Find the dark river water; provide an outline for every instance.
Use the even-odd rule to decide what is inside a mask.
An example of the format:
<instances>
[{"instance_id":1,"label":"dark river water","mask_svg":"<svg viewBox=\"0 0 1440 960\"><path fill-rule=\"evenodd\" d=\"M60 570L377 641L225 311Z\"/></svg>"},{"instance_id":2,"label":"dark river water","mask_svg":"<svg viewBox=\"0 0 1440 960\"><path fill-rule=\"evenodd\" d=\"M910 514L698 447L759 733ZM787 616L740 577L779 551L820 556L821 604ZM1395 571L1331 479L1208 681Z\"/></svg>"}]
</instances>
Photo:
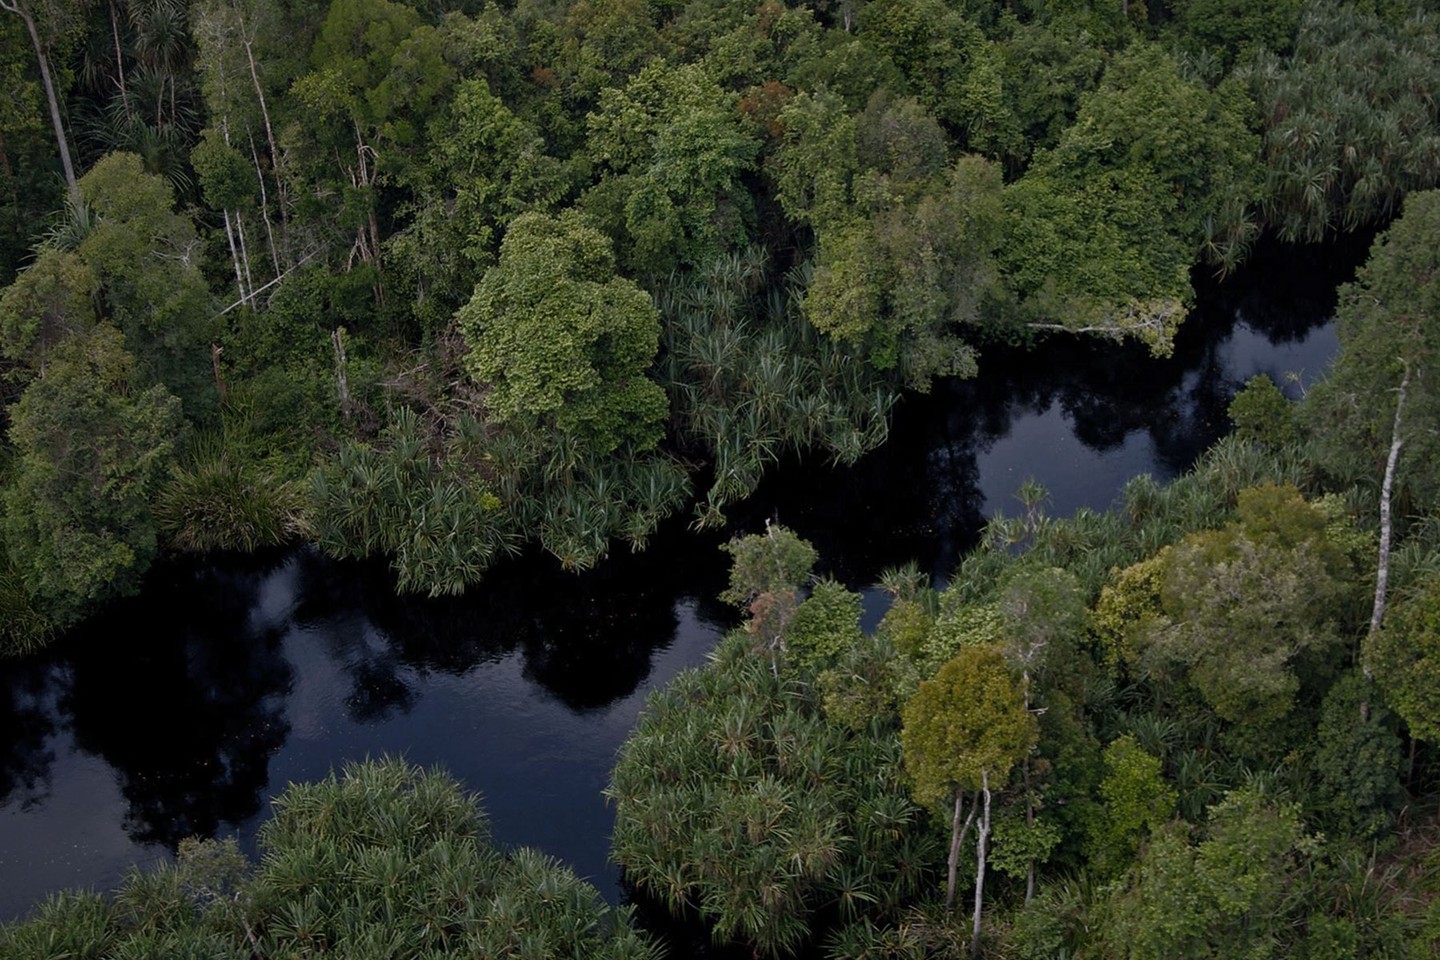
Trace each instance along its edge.
<instances>
[{"instance_id":1,"label":"dark river water","mask_svg":"<svg viewBox=\"0 0 1440 960\"><path fill-rule=\"evenodd\" d=\"M724 585L723 539L776 518L816 543L824 570L856 588L873 583L884 568L913 559L942 580L993 512L1014 510L1013 489L1032 476L1049 488L1053 514L1107 506L1131 475L1174 476L1226 430L1225 407L1238 385L1258 371L1284 379L1293 393L1321 373L1337 349L1330 319L1336 283L1350 277L1365 248L1359 243L1320 252L1269 249L1226 285L1205 284L1173 358L1157 362L1140 350L1066 339L1027 353L987 352L979 381L944 384L899 406L890 444L848 469L817 462L787 464L731 516L732 532L700 535L671 522L642 555L620 551L596 571L575 577L539 553L505 565L464 598L439 602L394 596L384 564L338 564L305 550L220 563L174 563L158 566L141 596L114 606L38 659L0 663L0 921L12 919L59 887L113 887L131 865L164 860L187 834L234 836L249 850L272 797L293 780L318 778L349 760L390 753L445 767L481 796L500 842L534 846L564 860L614 901L621 897L619 872L607 860L611 815L600 795L614 757L650 691L703 659L735 616L712 598ZM872 593L866 617L875 620L881 603Z\"/></svg>"}]
</instances>

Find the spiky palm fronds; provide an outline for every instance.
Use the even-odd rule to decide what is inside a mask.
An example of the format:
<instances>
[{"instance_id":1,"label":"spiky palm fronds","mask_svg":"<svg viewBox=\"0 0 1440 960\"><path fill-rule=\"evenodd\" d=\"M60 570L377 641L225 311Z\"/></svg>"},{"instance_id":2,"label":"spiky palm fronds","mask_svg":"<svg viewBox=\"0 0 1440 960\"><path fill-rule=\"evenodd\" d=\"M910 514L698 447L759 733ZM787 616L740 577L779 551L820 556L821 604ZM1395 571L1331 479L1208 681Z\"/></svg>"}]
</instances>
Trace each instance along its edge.
<instances>
[{"instance_id":1,"label":"spiky palm fronds","mask_svg":"<svg viewBox=\"0 0 1440 960\"><path fill-rule=\"evenodd\" d=\"M714 466L714 480L704 502L696 507L699 526L723 523L723 507L752 493L769 464L821 448L837 463L851 463L887 439L890 414L898 394L867 367L816 330L801 316L798 305L803 295L803 275L792 272L782 289L764 287L765 265L761 251L751 249L722 258L686 277L674 277L657 297L664 320L665 361L662 370L683 441L704 451Z\"/></svg>"},{"instance_id":2,"label":"spiky palm fronds","mask_svg":"<svg viewBox=\"0 0 1440 960\"><path fill-rule=\"evenodd\" d=\"M747 942L758 954L773 957L792 953L809 937L812 918L827 906L886 915L924 890L936 854L922 814L901 785L900 763L894 730L856 729L826 721L815 688L784 671L772 672L768 658L754 656L744 635L736 634L720 645L707 669L687 672L668 688L651 696L638 728L622 749L607 795L618 807L613 855L637 885L678 911L694 907L713 925L717 939Z\"/></svg>"}]
</instances>

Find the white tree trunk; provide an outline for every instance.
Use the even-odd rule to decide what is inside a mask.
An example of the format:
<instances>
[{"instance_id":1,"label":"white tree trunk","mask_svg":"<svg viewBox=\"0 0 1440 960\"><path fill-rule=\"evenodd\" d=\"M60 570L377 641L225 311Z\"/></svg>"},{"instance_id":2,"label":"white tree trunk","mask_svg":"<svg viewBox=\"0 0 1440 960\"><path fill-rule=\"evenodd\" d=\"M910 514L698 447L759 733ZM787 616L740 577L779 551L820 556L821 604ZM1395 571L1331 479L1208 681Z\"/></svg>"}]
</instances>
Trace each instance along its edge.
<instances>
[{"instance_id":1,"label":"white tree trunk","mask_svg":"<svg viewBox=\"0 0 1440 960\"><path fill-rule=\"evenodd\" d=\"M959 852L976 814L978 804L972 804L969 815L965 818L962 828L961 815L963 804L963 791L957 787L955 793L954 814L952 820L952 837L948 861L946 913L953 913L956 890Z\"/></svg>"},{"instance_id":2,"label":"white tree trunk","mask_svg":"<svg viewBox=\"0 0 1440 960\"><path fill-rule=\"evenodd\" d=\"M64 128L57 96L48 64L48 59L33 19L27 10L20 5L19 0L0 0L0 9L19 15L24 22L33 45L46 94L49 111L67 186L73 192L76 187L76 178L68 140Z\"/></svg>"},{"instance_id":3,"label":"white tree trunk","mask_svg":"<svg viewBox=\"0 0 1440 960\"><path fill-rule=\"evenodd\" d=\"M222 210L225 232L235 274L239 296L242 303L248 300L248 295L229 212L228 210Z\"/></svg>"},{"instance_id":4,"label":"white tree trunk","mask_svg":"<svg viewBox=\"0 0 1440 960\"><path fill-rule=\"evenodd\" d=\"M980 943L983 889L986 867L987 843L991 828L991 793L988 786L988 772L982 770L982 788L984 800L983 816L977 838L977 865L972 934L972 956L977 960L980 956Z\"/></svg>"},{"instance_id":5,"label":"white tree trunk","mask_svg":"<svg viewBox=\"0 0 1440 960\"><path fill-rule=\"evenodd\" d=\"M1392 439L1382 486L1380 506L1380 540L1375 593L1369 630L1372 634L1380 629L1385 611L1392 537L1391 503L1398 457L1403 443L1401 429L1403 411L1412 371L1406 362L1404 376L1398 390L1397 404L1392 427ZM1368 665L1364 669L1367 678L1372 674Z\"/></svg>"}]
</instances>

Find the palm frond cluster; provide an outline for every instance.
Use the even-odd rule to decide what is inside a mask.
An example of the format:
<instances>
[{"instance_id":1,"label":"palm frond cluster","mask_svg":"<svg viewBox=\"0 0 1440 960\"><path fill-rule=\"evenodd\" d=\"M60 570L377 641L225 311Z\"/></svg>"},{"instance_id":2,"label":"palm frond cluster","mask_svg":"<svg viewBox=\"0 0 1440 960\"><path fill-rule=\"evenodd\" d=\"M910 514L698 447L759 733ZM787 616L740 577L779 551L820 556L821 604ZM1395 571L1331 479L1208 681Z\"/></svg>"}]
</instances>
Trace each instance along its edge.
<instances>
[{"instance_id":1,"label":"palm frond cluster","mask_svg":"<svg viewBox=\"0 0 1440 960\"><path fill-rule=\"evenodd\" d=\"M460 457L445 457L428 448L428 438L417 415L407 408L399 408L377 445L347 443L336 460L312 474L312 494L316 543L331 556L361 558L378 553L390 554L400 590L428 592L432 596L462 593L502 553L514 551L519 544L508 514L483 477L472 472Z\"/></svg>"},{"instance_id":2,"label":"palm frond cluster","mask_svg":"<svg viewBox=\"0 0 1440 960\"><path fill-rule=\"evenodd\" d=\"M0 928L0 954L9 957L203 957L209 960L242 960L253 957L435 958L458 956L501 958L575 957L614 960L657 960L657 948L630 925L628 912L608 909L595 889L546 856L524 848L507 856L494 847L475 801L450 777L389 760L348 765L343 774L315 783L293 785L275 802L276 814L261 830L262 862L253 870L232 842L187 842L176 864L148 872L133 871L111 903L92 893L64 893L50 900L23 923Z\"/></svg>"},{"instance_id":3,"label":"palm frond cluster","mask_svg":"<svg viewBox=\"0 0 1440 960\"><path fill-rule=\"evenodd\" d=\"M677 912L694 909L711 925L717 941L742 941L769 958L791 954L809 938L817 915L838 915L843 923L892 917L926 890L939 855L923 814L906 793L893 717L877 716L869 727L858 731L826 718L816 685L789 669L772 672L769 658L754 655L748 636L738 632L721 644L707 669L689 671L651 698L639 726L623 748L607 794L618 806L612 853L636 885Z\"/></svg>"},{"instance_id":4,"label":"palm frond cluster","mask_svg":"<svg viewBox=\"0 0 1440 960\"><path fill-rule=\"evenodd\" d=\"M1440 14L1417 8L1405 19L1395 23L1347 3L1325 2L1306 5L1293 57L1285 64L1273 56L1261 57L1250 76L1265 120L1264 157L1268 176L1266 219L1287 241L1317 242L1334 233L1385 222L1395 216L1406 193L1440 184L1440 60L1434 53L1440 43Z\"/></svg>"},{"instance_id":5,"label":"palm frond cluster","mask_svg":"<svg viewBox=\"0 0 1440 960\"><path fill-rule=\"evenodd\" d=\"M241 443L221 430L209 432L191 440L186 464L174 468L169 482L162 490L154 508L159 529L166 542L175 549L193 552L236 550L248 552L293 541L308 532L308 500L300 483L282 479L263 462L247 457Z\"/></svg>"},{"instance_id":6,"label":"palm frond cluster","mask_svg":"<svg viewBox=\"0 0 1440 960\"><path fill-rule=\"evenodd\" d=\"M713 481L697 511L701 526L722 524L724 507L753 493L768 465L818 449L838 463L850 464L885 441L898 391L857 357L807 323L799 309L806 279L798 270L778 285L767 284L764 251L753 248L716 259L705 269L672 281L658 296L664 322L661 378L667 387L682 442L699 447L713 466Z\"/></svg>"}]
</instances>

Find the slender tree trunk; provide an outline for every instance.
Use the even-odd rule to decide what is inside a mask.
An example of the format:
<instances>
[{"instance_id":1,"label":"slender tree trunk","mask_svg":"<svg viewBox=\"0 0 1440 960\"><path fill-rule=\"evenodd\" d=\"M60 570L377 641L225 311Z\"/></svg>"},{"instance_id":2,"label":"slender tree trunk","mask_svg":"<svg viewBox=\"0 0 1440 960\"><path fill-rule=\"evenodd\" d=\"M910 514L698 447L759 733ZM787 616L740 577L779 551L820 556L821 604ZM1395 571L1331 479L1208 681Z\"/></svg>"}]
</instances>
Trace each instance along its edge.
<instances>
[{"instance_id":1,"label":"slender tree trunk","mask_svg":"<svg viewBox=\"0 0 1440 960\"><path fill-rule=\"evenodd\" d=\"M948 861L946 913L953 913L956 889L959 852L976 814L978 804L972 804L970 812L962 824L961 815L963 804L963 791L957 786L955 793L954 814L952 820L952 837Z\"/></svg>"},{"instance_id":2,"label":"slender tree trunk","mask_svg":"<svg viewBox=\"0 0 1440 960\"><path fill-rule=\"evenodd\" d=\"M243 219L238 208L235 215L235 223L241 258L246 280L253 306L254 292L254 285L247 242L243 225Z\"/></svg>"},{"instance_id":3,"label":"slender tree trunk","mask_svg":"<svg viewBox=\"0 0 1440 960\"><path fill-rule=\"evenodd\" d=\"M986 867L987 843L991 827L991 793L988 786L988 771L982 771L982 788L984 800L983 816L977 837L977 865L972 932L972 956L977 960L980 956L980 943L983 889Z\"/></svg>"},{"instance_id":4,"label":"slender tree trunk","mask_svg":"<svg viewBox=\"0 0 1440 960\"><path fill-rule=\"evenodd\" d=\"M262 220L266 228L267 242L276 278L283 274L274 235L273 224L269 214L268 205L268 197L263 174L253 136L249 136L249 142L260 191Z\"/></svg>"},{"instance_id":5,"label":"slender tree trunk","mask_svg":"<svg viewBox=\"0 0 1440 960\"><path fill-rule=\"evenodd\" d=\"M248 295L229 212L228 210L222 210L222 214L227 241L235 273L240 300L244 302L248 300Z\"/></svg>"},{"instance_id":6,"label":"slender tree trunk","mask_svg":"<svg viewBox=\"0 0 1440 960\"><path fill-rule=\"evenodd\" d=\"M1398 391L1397 404L1392 427L1392 438L1382 485L1380 508L1380 540L1375 593L1369 630L1373 634L1380 629L1385 611L1392 537L1391 503L1398 457L1403 443L1401 431L1403 413L1411 371L1407 361L1404 376ZM1372 673L1367 665L1364 672L1368 678Z\"/></svg>"},{"instance_id":7,"label":"slender tree trunk","mask_svg":"<svg viewBox=\"0 0 1440 960\"><path fill-rule=\"evenodd\" d=\"M348 388L347 359L344 341L345 337L345 327L336 327L332 332L332 341L334 346L336 366L337 388L343 416L348 423L351 417L351 400Z\"/></svg>"},{"instance_id":8,"label":"slender tree trunk","mask_svg":"<svg viewBox=\"0 0 1440 960\"><path fill-rule=\"evenodd\" d=\"M130 105L123 65L123 56L120 38L118 30L118 21L114 2L111 0L108 5L112 31L112 36L116 58L117 77L120 95L128 118L130 111Z\"/></svg>"},{"instance_id":9,"label":"slender tree trunk","mask_svg":"<svg viewBox=\"0 0 1440 960\"><path fill-rule=\"evenodd\" d=\"M60 111L60 107L48 64L48 60L33 19L27 10L20 6L19 0L0 0L0 9L16 14L23 20L33 45L47 98L49 110L67 186L72 192L76 187L76 179L72 158Z\"/></svg>"},{"instance_id":10,"label":"slender tree trunk","mask_svg":"<svg viewBox=\"0 0 1440 960\"><path fill-rule=\"evenodd\" d=\"M217 343L212 343L212 367L214 380L218 395L222 401L228 399L228 387L223 378L221 363L221 356L224 349Z\"/></svg>"},{"instance_id":11,"label":"slender tree trunk","mask_svg":"<svg viewBox=\"0 0 1440 960\"><path fill-rule=\"evenodd\" d=\"M245 50L253 86L259 102L271 157L272 171L275 176L279 197L282 228L288 221L287 199L285 179L282 175L280 158L266 99L259 79L253 52L253 40L242 35L242 44Z\"/></svg>"}]
</instances>

